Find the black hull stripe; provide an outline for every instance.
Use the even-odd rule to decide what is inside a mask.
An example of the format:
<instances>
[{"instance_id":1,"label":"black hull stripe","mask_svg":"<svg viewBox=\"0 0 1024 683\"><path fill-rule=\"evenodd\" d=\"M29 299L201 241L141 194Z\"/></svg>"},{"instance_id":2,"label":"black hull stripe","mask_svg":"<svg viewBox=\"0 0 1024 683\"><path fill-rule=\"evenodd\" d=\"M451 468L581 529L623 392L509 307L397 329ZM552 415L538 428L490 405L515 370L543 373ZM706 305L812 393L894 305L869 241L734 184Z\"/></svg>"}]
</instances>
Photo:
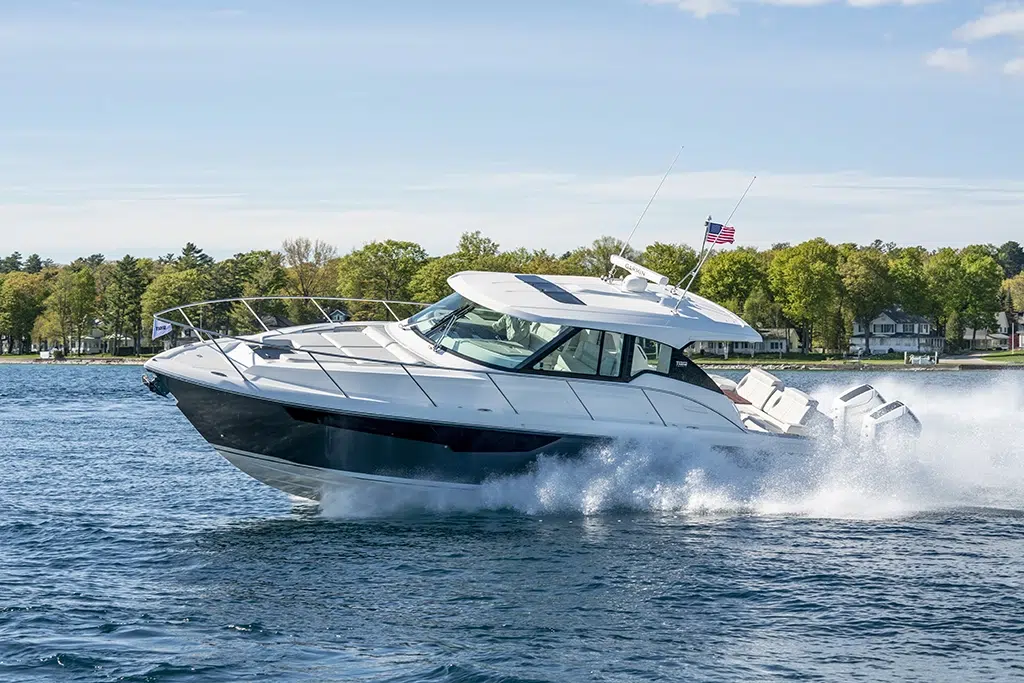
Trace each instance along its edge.
<instances>
[{"instance_id":1,"label":"black hull stripe","mask_svg":"<svg viewBox=\"0 0 1024 683\"><path fill-rule=\"evenodd\" d=\"M527 472L540 454L574 456L605 439L594 437L577 437L494 429L437 425L416 421L301 408L263 399L220 390L165 376L164 380L178 402L178 407L208 442L235 450L274 457L295 464L369 475L477 484L491 477Z\"/></svg>"}]
</instances>

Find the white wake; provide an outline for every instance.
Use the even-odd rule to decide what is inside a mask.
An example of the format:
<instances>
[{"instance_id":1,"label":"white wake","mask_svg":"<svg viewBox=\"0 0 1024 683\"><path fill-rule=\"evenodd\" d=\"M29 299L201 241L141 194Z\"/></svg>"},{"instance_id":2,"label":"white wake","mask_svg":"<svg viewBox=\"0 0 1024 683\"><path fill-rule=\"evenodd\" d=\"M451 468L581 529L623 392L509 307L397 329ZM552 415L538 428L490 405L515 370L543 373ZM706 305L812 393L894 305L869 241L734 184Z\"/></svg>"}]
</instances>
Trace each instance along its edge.
<instances>
[{"instance_id":1,"label":"white wake","mask_svg":"<svg viewBox=\"0 0 1024 683\"><path fill-rule=\"evenodd\" d=\"M724 453L699 443L620 441L573 460L545 456L529 474L490 481L470 497L445 493L425 499L354 500L326 497L321 505L322 515L343 517L387 515L411 506L431 510L510 509L533 515L551 513L594 515L622 509L698 515L795 515L830 518L892 518L952 507L980 507L1024 510L1024 382L1002 376L985 387L966 391L951 387L933 387L888 375L872 382L889 399L898 399L911 406L923 424L922 438L912 447L888 448L852 453L826 442L810 457L781 453L744 456ZM824 385L812 394L827 408L847 384Z\"/></svg>"}]
</instances>

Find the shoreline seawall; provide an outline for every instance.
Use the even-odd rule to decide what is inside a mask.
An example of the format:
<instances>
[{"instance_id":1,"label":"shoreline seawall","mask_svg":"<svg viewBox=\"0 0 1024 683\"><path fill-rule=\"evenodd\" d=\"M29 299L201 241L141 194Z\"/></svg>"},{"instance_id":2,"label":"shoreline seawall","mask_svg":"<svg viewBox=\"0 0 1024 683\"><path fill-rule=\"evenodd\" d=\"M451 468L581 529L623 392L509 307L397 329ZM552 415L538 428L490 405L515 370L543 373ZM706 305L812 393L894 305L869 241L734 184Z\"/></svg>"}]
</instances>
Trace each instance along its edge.
<instances>
[{"instance_id":1,"label":"shoreline seawall","mask_svg":"<svg viewBox=\"0 0 1024 683\"><path fill-rule=\"evenodd\" d=\"M0 365L72 365L76 366L91 365L106 365L141 366L145 363L147 359L141 358L96 358L92 359L88 358L76 358L60 360L23 358L13 358L7 359L0 355Z\"/></svg>"},{"instance_id":2,"label":"shoreline seawall","mask_svg":"<svg viewBox=\"0 0 1024 683\"><path fill-rule=\"evenodd\" d=\"M706 371L741 370L749 370L755 367L768 371L846 371L869 372L941 372L983 370L1024 370L1024 364L1000 363L995 362L971 363L944 362L937 365L912 365L894 364L890 365L876 364L830 364L796 363L738 363L732 364L700 363L699 366Z\"/></svg>"}]
</instances>

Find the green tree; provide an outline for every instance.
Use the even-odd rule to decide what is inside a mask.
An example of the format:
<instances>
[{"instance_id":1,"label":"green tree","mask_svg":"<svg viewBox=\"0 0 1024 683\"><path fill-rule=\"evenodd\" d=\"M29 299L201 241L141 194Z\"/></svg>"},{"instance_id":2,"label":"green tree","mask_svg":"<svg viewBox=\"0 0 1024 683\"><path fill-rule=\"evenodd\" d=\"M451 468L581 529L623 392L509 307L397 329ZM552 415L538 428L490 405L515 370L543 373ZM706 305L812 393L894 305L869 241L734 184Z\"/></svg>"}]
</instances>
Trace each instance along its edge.
<instances>
[{"instance_id":1,"label":"green tree","mask_svg":"<svg viewBox=\"0 0 1024 683\"><path fill-rule=\"evenodd\" d=\"M639 256L639 262L646 267L668 277L670 284L677 285L693 270L697 262L697 254L690 246L683 244L676 244L656 242L647 246Z\"/></svg>"},{"instance_id":2,"label":"green tree","mask_svg":"<svg viewBox=\"0 0 1024 683\"><path fill-rule=\"evenodd\" d=\"M105 255L98 253L96 253L89 256L77 258L69 265L70 269L75 270L79 270L83 268L96 269L105 262Z\"/></svg>"},{"instance_id":3,"label":"green tree","mask_svg":"<svg viewBox=\"0 0 1024 683\"><path fill-rule=\"evenodd\" d=\"M23 268L24 272L32 274L40 272L43 268L43 262L38 254L33 253L26 258Z\"/></svg>"},{"instance_id":4,"label":"green tree","mask_svg":"<svg viewBox=\"0 0 1024 683\"><path fill-rule=\"evenodd\" d=\"M1008 292L1014 305L1018 312L1024 311L1024 272L1003 281L1002 288Z\"/></svg>"},{"instance_id":5,"label":"green tree","mask_svg":"<svg viewBox=\"0 0 1024 683\"><path fill-rule=\"evenodd\" d=\"M337 251L335 247L319 240L312 241L304 237L300 237L293 240L284 240L282 247L284 262L287 267L292 291L298 296L327 296L333 294L337 279L334 272L334 262L337 256Z\"/></svg>"},{"instance_id":6,"label":"green tree","mask_svg":"<svg viewBox=\"0 0 1024 683\"><path fill-rule=\"evenodd\" d=\"M608 236L602 236L588 246L578 248L569 253L566 257L581 274L598 277L606 275L611 268L610 256L617 255L622 251L624 243L619 239ZM636 261L640 257L635 249L627 246L623 254L624 258Z\"/></svg>"},{"instance_id":7,"label":"green tree","mask_svg":"<svg viewBox=\"0 0 1024 683\"><path fill-rule=\"evenodd\" d=\"M16 251L7 257L0 260L0 274L14 272L18 272L22 270L22 258L19 252Z\"/></svg>"},{"instance_id":8,"label":"green tree","mask_svg":"<svg viewBox=\"0 0 1024 683\"><path fill-rule=\"evenodd\" d=\"M830 314L840 286L838 267L838 250L822 238L818 238L779 251L769 265L768 278L775 300L779 302L786 317L798 325L801 331L801 350L806 353L809 348L815 322L822 320Z\"/></svg>"},{"instance_id":9,"label":"green tree","mask_svg":"<svg viewBox=\"0 0 1024 683\"><path fill-rule=\"evenodd\" d=\"M303 236L292 240L285 240L282 245L282 251L289 278L289 293L303 297L334 296L337 284L337 251L334 246L320 240L311 241ZM291 301L288 307L290 317L299 323L322 319L318 309L312 304L302 301Z\"/></svg>"},{"instance_id":10,"label":"green tree","mask_svg":"<svg viewBox=\"0 0 1024 683\"><path fill-rule=\"evenodd\" d=\"M889 279L892 286L892 299L903 311L920 315L931 315L935 313L935 302L931 299L925 268L928 255L924 249L919 247L890 251L887 255L889 259Z\"/></svg>"},{"instance_id":11,"label":"green tree","mask_svg":"<svg viewBox=\"0 0 1024 683\"><path fill-rule=\"evenodd\" d=\"M997 260L1004 271L1004 275L1006 279L1012 278L1024 271L1024 248L1017 241L1008 241L1000 246L997 251Z\"/></svg>"},{"instance_id":12,"label":"green tree","mask_svg":"<svg viewBox=\"0 0 1024 683\"><path fill-rule=\"evenodd\" d=\"M488 271L503 270L502 265L508 263L510 259L502 260L499 245L489 238L483 236L479 231L464 233L461 237L456 251L427 261L416 273L409 285L409 290L414 300L432 303L449 294L451 290L447 283L448 278L457 272L475 270Z\"/></svg>"},{"instance_id":13,"label":"green tree","mask_svg":"<svg viewBox=\"0 0 1024 683\"><path fill-rule=\"evenodd\" d=\"M120 347L120 340L122 336L132 337L135 351L138 354L142 335L142 312L141 299L147 285L147 279L139 261L129 254L117 262L111 281L106 290L104 300L105 321L114 336L114 351Z\"/></svg>"},{"instance_id":14,"label":"green tree","mask_svg":"<svg viewBox=\"0 0 1024 683\"><path fill-rule=\"evenodd\" d=\"M780 305L771 300L766 284L762 283L755 287L747 297L744 303L742 316L745 321L752 326L759 329L783 327L784 317Z\"/></svg>"},{"instance_id":15,"label":"green tree","mask_svg":"<svg viewBox=\"0 0 1024 683\"><path fill-rule=\"evenodd\" d=\"M70 351L72 339L77 342L76 346L81 351L81 340L88 331L92 329L96 305L96 297L95 280L91 270L86 267L76 270L69 268L62 269L53 282L51 293L44 302L49 320L49 328L60 341L65 352Z\"/></svg>"},{"instance_id":16,"label":"green tree","mask_svg":"<svg viewBox=\"0 0 1024 683\"><path fill-rule=\"evenodd\" d=\"M966 305L965 278L959 253L951 248L941 248L929 257L924 266L924 274L929 298L933 303L940 326L949 326L949 319L955 312L957 315L956 325L962 325L961 314ZM958 339L955 346L960 346L962 339ZM947 341L951 332L947 328Z\"/></svg>"},{"instance_id":17,"label":"green tree","mask_svg":"<svg viewBox=\"0 0 1024 683\"><path fill-rule=\"evenodd\" d=\"M845 291L845 299L854 320L858 322L865 331L865 351L870 354L871 321L893 304L893 289L890 277L889 260L881 250L871 247L850 252L840 267L840 274Z\"/></svg>"},{"instance_id":18,"label":"green tree","mask_svg":"<svg viewBox=\"0 0 1024 683\"><path fill-rule=\"evenodd\" d=\"M266 250L259 250L239 254L218 264L212 271L214 298L235 297L272 297L284 295L289 284L287 271L283 268L283 254ZM218 304L219 317L225 317L229 329L235 334L251 332L262 330L261 321L254 319L254 314L265 324L271 324L270 316L284 317L287 312L286 302L274 299L268 300L255 299L247 302L222 305Z\"/></svg>"},{"instance_id":19,"label":"green tree","mask_svg":"<svg viewBox=\"0 0 1024 683\"><path fill-rule=\"evenodd\" d=\"M764 261L754 248L739 248L717 253L708 259L702 269L700 285L701 295L726 306L735 312L742 312L746 299L755 288L766 282L767 276L764 265Z\"/></svg>"},{"instance_id":20,"label":"green tree","mask_svg":"<svg viewBox=\"0 0 1024 683\"><path fill-rule=\"evenodd\" d=\"M952 311L947 317L945 325L945 337L947 349L958 350L963 347L963 339L965 331L960 315L957 311Z\"/></svg>"},{"instance_id":21,"label":"green tree","mask_svg":"<svg viewBox=\"0 0 1024 683\"><path fill-rule=\"evenodd\" d=\"M6 337L7 353L12 353L16 342L23 352L28 346L35 320L42 310L43 283L40 275L15 271L5 275L0 283L0 337Z\"/></svg>"},{"instance_id":22,"label":"green tree","mask_svg":"<svg viewBox=\"0 0 1024 683\"><path fill-rule=\"evenodd\" d=\"M964 292L965 298L962 313L964 323L972 328L972 348L974 344L978 329L988 329L993 326L996 314L1001 309L999 296L1003 278L1003 271L997 260L987 253L972 250L968 246L961 257L961 267L964 277Z\"/></svg>"},{"instance_id":23,"label":"green tree","mask_svg":"<svg viewBox=\"0 0 1024 683\"><path fill-rule=\"evenodd\" d=\"M83 337L93 329L97 305L97 294L95 277L92 269L84 267L79 270L73 271L71 280L73 285L71 301L72 328L79 354L81 354Z\"/></svg>"},{"instance_id":24,"label":"green tree","mask_svg":"<svg viewBox=\"0 0 1024 683\"><path fill-rule=\"evenodd\" d=\"M428 260L427 252L418 244L406 241L387 240L371 242L343 257L339 264L338 292L342 297L354 298L407 301L411 298L410 285L413 278ZM362 304L352 303L349 307L350 312L356 319L386 319L390 317L385 307L377 304ZM408 312L401 307L394 312L400 316Z\"/></svg>"},{"instance_id":25,"label":"green tree","mask_svg":"<svg viewBox=\"0 0 1024 683\"><path fill-rule=\"evenodd\" d=\"M191 242L187 242L183 248L180 255L174 261L175 267L179 270L205 269L214 266L214 259L208 255L200 248L195 244Z\"/></svg>"},{"instance_id":26,"label":"green tree","mask_svg":"<svg viewBox=\"0 0 1024 683\"><path fill-rule=\"evenodd\" d=\"M488 270L516 273L530 273L552 275L581 275L582 272L578 263L565 257L560 257L544 249L531 251L525 248L518 248L510 251L500 252L492 258L486 259L485 264Z\"/></svg>"}]
</instances>

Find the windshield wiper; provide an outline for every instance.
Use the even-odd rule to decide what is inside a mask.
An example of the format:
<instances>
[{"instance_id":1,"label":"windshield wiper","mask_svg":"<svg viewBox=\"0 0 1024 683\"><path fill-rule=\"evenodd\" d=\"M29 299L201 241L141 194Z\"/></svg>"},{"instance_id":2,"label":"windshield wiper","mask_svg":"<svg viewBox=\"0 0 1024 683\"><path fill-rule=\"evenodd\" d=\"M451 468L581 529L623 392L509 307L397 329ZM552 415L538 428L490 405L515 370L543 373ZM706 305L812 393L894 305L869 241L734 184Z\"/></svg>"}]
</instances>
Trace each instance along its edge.
<instances>
[{"instance_id":1,"label":"windshield wiper","mask_svg":"<svg viewBox=\"0 0 1024 683\"><path fill-rule=\"evenodd\" d=\"M446 326L457 317L473 308L473 306L469 304L464 304L464 305L455 309L443 316L423 334L427 337L431 335L443 326Z\"/></svg>"}]
</instances>

